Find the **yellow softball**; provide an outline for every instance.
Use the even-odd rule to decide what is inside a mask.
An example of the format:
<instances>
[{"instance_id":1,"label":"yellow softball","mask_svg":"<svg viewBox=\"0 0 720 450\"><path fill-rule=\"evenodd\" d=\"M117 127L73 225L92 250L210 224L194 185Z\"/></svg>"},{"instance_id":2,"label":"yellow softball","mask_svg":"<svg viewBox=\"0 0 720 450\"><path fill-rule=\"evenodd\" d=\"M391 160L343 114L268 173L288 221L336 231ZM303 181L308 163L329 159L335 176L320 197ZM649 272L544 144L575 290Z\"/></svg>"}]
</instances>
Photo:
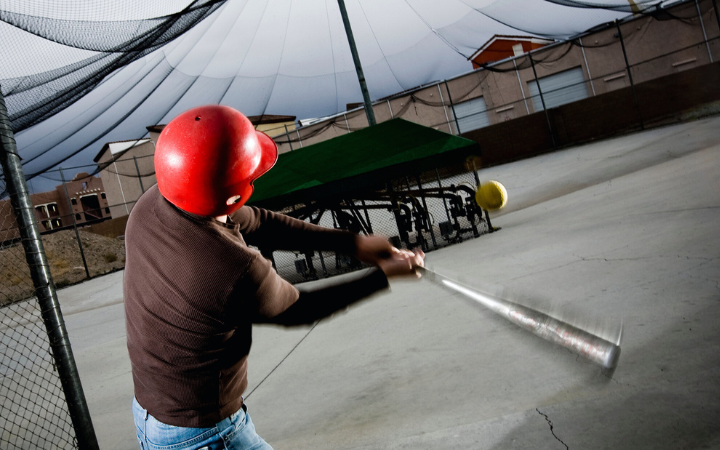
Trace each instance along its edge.
<instances>
[{"instance_id":1,"label":"yellow softball","mask_svg":"<svg viewBox=\"0 0 720 450\"><path fill-rule=\"evenodd\" d=\"M507 201L507 192L504 186L497 181L491 180L481 184L481 185L476 192L475 199L478 205L482 208L489 211L502 209L506 205Z\"/></svg>"}]
</instances>

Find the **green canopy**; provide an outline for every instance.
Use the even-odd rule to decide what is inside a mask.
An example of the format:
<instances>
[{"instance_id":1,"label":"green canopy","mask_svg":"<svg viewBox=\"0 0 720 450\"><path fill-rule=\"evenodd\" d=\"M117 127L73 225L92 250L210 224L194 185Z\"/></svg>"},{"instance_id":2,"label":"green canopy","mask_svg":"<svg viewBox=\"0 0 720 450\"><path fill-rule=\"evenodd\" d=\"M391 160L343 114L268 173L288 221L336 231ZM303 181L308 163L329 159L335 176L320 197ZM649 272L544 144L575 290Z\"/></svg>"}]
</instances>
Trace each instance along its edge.
<instances>
[{"instance_id":1,"label":"green canopy","mask_svg":"<svg viewBox=\"0 0 720 450\"><path fill-rule=\"evenodd\" d=\"M383 186L384 181L464 161L470 155L479 155L479 145L474 141L442 132L398 118L370 127L286 153L280 155L277 163L270 171L255 182L255 191L250 203L265 206L285 206L293 202L304 202L330 196L340 196L364 189Z\"/></svg>"}]
</instances>

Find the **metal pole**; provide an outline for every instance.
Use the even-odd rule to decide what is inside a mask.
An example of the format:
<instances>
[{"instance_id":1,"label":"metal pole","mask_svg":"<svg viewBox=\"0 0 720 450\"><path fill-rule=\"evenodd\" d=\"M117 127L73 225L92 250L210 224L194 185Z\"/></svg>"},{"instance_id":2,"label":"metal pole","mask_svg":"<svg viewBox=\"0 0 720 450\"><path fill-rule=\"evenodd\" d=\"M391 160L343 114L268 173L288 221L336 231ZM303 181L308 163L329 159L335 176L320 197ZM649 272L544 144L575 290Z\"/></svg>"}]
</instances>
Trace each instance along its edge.
<instances>
[{"instance_id":1,"label":"metal pole","mask_svg":"<svg viewBox=\"0 0 720 450\"><path fill-rule=\"evenodd\" d=\"M527 100L524 93L524 90L517 66L515 59L513 59L513 63L515 68L516 75L518 79L519 84L524 103L526 107L526 111L528 115L530 114L529 109L527 102Z\"/></svg>"},{"instance_id":2,"label":"metal pole","mask_svg":"<svg viewBox=\"0 0 720 450\"><path fill-rule=\"evenodd\" d=\"M135 156L133 156L134 161L136 169L138 175L138 179L140 184L141 190L144 195L144 191L145 192L142 180L142 177L140 173L139 168L137 161L137 157Z\"/></svg>"},{"instance_id":3,"label":"metal pole","mask_svg":"<svg viewBox=\"0 0 720 450\"><path fill-rule=\"evenodd\" d=\"M373 234L374 233L372 227L369 217L368 209L366 205L365 200L361 200L361 202L363 206L366 218L367 225L368 231L369 229L370 234Z\"/></svg>"},{"instance_id":4,"label":"metal pole","mask_svg":"<svg viewBox=\"0 0 720 450\"><path fill-rule=\"evenodd\" d=\"M436 248L438 247L432 223L431 223L429 210L427 204L425 195L424 190L422 186L421 179L420 175L415 175L421 197L427 220L427 223L433 244L433 247Z\"/></svg>"},{"instance_id":5,"label":"metal pole","mask_svg":"<svg viewBox=\"0 0 720 450\"><path fill-rule=\"evenodd\" d=\"M39 305L48 336L51 349L63 390L79 448L91 450L99 449L97 441L67 333L49 266L33 210L10 122L8 116L4 98L0 92L0 162L6 182L6 187L17 218L18 227Z\"/></svg>"},{"instance_id":6,"label":"metal pole","mask_svg":"<svg viewBox=\"0 0 720 450\"><path fill-rule=\"evenodd\" d=\"M455 110L454 105L449 88L448 83L447 85L447 80L444 80L444 82L448 96L451 108L456 126L457 136L461 133L459 125L457 116Z\"/></svg>"},{"instance_id":7,"label":"metal pole","mask_svg":"<svg viewBox=\"0 0 720 450\"><path fill-rule=\"evenodd\" d=\"M639 103L635 89L634 83L631 72L624 44L624 40L622 34L619 24L616 18L615 23L618 33L625 62L628 75L631 85L631 89L633 94L634 102L639 119L640 123L641 130L644 130L644 123L640 108Z\"/></svg>"},{"instance_id":8,"label":"metal pole","mask_svg":"<svg viewBox=\"0 0 720 450\"><path fill-rule=\"evenodd\" d=\"M446 122L449 128L450 133L452 133L449 117L446 106L445 105L444 100L440 86L440 84L438 81L437 85L439 93L441 99L441 103L443 107L444 112L446 116Z\"/></svg>"},{"instance_id":9,"label":"metal pole","mask_svg":"<svg viewBox=\"0 0 720 450\"><path fill-rule=\"evenodd\" d=\"M442 192L443 187L441 183L441 179L440 178L438 169L436 167L435 172L436 170L436 176L440 193L442 198L447 218L449 222L451 221L451 217L448 208L446 200Z\"/></svg>"},{"instance_id":10,"label":"metal pole","mask_svg":"<svg viewBox=\"0 0 720 450\"><path fill-rule=\"evenodd\" d=\"M344 0L338 0L340 10L351 51L363 96L366 115L370 126L376 125L376 121L364 75L352 31L350 23L345 6Z\"/></svg>"},{"instance_id":11,"label":"metal pole","mask_svg":"<svg viewBox=\"0 0 720 450\"><path fill-rule=\"evenodd\" d=\"M289 131L287 125L288 124L284 124L285 129L286 133L286 134L288 141L287 141L290 147L290 150L293 151L293 149L291 141L289 135Z\"/></svg>"},{"instance_id":12,"label":"metal pole","mask_svg":"<svg viewBox=\"0 0 720 450\"><path fill-rule=\"evenodd\" d=\"M584 49L583 43L581 38L577 38L580 44L581 51L583 55L584 60L588 74L588 76L591 86L593 94L593 96L596 96L596 93L594 87L592 76L589 69L589 66Z\"/></svg>"},{"instance_id":13,"label":"metal pole","mask_svg":"<svg viewBox=\"0 0 720 450\"><path fill-rule=\"evenodd\" d=\"M535 66L534 61L531 54L528 54L528 58L530 59L531 65L540 97L543 108L545 115L553 146L555 148L557 147L552 126L550 120L548 112L545 104L544 99L540 85L539 79L537 74Z\"/></svg>"},{"instance_id":14,"label":"metal pole","mask_svg":"<svg viewBox=\"0 0 720 450\"><path fill-rule=\"evenodd\" d=\"M410 249L409 233L402 227L401 222L401 215L399 203L396 195L393 190L392 181L387 181L387 190L390 198L390 202L392 206L393 213L395 217L397 226L399 233L398 238L406 243L406 247Z\"/></svg>"},{"instance_id":15,"label":"metal pole","mask_svg":"<svg viewBox=\"0 0 720 450\"><path fill-rule=\"evenodd\" d=\"M73 221L73 227L75 232L79 247L83 263L86 273L88 280L90 277L89 271L80 237L79 234L72 205L67 188L62 168L59 169L59 170L63 186L67 200L70 211L71 217Z\"/></svg>"}]
</instances>

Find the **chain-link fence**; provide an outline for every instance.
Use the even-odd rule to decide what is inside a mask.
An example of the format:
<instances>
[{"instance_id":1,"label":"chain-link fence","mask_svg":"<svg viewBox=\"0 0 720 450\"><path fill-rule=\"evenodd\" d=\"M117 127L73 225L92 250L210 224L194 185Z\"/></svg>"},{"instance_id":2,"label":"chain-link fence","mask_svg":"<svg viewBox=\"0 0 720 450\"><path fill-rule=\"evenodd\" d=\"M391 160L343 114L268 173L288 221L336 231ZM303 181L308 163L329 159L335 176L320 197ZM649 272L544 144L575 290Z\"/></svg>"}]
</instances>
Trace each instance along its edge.
<instances>
[{"instance_id":1,"label":"chain-link fence","mask_svg":"<svg viewBox=\"0 0 720 450\"><path fill-rule=\"evenodd\" d=\"M0 447L4 449L49 448L76 448L77 444L68 409L37 300L33 295L35 290L30 275L30 271L21 242L17 240L2 248L0 262L0 340ZM5 210L0 217L1 229L17 228L16 218L12 210ZM4 189L5 183L4 177L0 182Z\"/></svg>"},{"instance_id":2,"label":"chain-link fence","mask_svg":"<svg viewBox=\"0 0 720 450\"><path fill-rule=\"evenodd\" d=\"M52 448L71 448L98 449L97 442L57 298L53 281L39 234L34 210L22 171L13 133L9 123L4 99L0 96L0 188L10 196L0 207L0 229L2 233L2 256L0 260L0 395L0 445L3 449Z\"/></svg>"}]
</instances>

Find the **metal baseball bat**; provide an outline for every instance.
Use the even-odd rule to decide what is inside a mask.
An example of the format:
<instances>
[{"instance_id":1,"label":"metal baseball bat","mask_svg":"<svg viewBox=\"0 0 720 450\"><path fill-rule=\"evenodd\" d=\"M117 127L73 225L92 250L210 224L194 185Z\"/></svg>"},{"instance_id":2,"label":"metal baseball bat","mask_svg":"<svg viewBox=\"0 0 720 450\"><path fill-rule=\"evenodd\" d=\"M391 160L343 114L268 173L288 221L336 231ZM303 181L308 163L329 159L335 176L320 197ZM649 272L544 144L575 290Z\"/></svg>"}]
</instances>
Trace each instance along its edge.
<instances>
[{"instance_id":1,"label":"metal baseball bat","mask_svg":"<svg viewBox=\"0 0 720 450\"><path fill-rule=\"evenodd\" d=\"M518 326L546 340L562 346L607 369L613 370L617 365L620 354L619 337L617 345L593 334L543 313L532 309L465 286L430 269L421 267L420 271L424 278L457 292L479 303Z\"/></svg>"}]
</instances>

